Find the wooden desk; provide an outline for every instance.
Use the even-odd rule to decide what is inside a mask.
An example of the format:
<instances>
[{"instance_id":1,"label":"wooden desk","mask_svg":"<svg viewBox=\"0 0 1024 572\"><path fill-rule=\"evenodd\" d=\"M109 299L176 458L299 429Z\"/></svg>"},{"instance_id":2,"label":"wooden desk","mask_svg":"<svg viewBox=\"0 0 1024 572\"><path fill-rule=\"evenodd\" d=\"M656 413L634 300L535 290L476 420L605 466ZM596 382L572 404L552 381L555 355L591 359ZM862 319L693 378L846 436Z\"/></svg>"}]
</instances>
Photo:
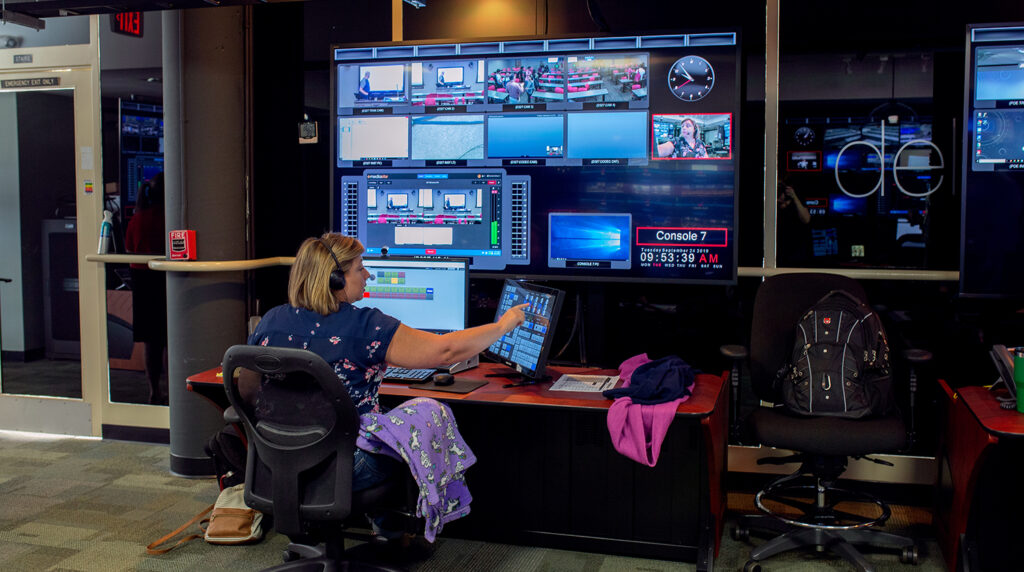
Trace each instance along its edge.
<instances>
[{"instance_id":1,"label":"wooden desk","mask_svg":"<svg viewBox=\"0 0 1024 572\"><path fill-rule=\"evenodd\" d=\"M939 541L949 570L1010 570L1019 566L1024 554L1020 539L1024 527L1020 524L1020 515L1024 507L1024 495L1020 492L1024 477L1022 470L1024 451L1024 414L1001 408L993 392L983 387L963 387L954 391L943 380L939 381L945 403L946 422L940 446L939 493L934 519Z\"/></svg>"},{"instance_id":2,"label":"wooden desk","mask_svg":"<svg viewBox=\"0 0 1024 572\"><path fill-rule=\"evenodd\" d=\"M719 547L726 501L724 486L728 408L725 376L699 375L692 398L680 405L664 442L658 464L648 468L621 455L613 449L607 427L607 411L612 402L598 393L550 392L550 383L505 389L506 378L486 378L485 374L509 371L504 365L484 364L458 375L459 379L487 381L487 385L466 394L422 390L403 384L383 383L380 391L382 404L389 409L411 397L427 396L448 403L479 461L467 473L474 499L471 515L445 526L444 534L457 537L696 562L698 570L709 570ZM218 368L188 377L188 389L225 402ZM615 373L607 370L554 367L548 369L553 378L565 373Z\"/></svg>"}]
</instances>

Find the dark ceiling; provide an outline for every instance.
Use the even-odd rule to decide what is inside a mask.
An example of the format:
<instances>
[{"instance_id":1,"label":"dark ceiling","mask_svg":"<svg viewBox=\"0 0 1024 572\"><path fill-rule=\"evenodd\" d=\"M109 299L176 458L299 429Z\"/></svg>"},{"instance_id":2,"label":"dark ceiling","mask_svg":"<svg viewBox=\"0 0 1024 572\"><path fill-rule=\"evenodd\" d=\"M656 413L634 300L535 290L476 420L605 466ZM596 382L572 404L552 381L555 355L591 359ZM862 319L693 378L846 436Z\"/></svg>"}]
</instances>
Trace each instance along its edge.
<instances>
[{"instance_id":1,"label":"dark ceiling","mask_svg":"<svg viewBox=\"0 0 1024 572\"><path fill-rule=\"evenodd\" d=\"M296 0L181 0L167 1L145 0L5 0L6 9L38 18L45 18L61 16L88 14L104 14L131 11L154 11L183 9L218 6L231 6L293 1Z\"/></svg>"}]
</instances>

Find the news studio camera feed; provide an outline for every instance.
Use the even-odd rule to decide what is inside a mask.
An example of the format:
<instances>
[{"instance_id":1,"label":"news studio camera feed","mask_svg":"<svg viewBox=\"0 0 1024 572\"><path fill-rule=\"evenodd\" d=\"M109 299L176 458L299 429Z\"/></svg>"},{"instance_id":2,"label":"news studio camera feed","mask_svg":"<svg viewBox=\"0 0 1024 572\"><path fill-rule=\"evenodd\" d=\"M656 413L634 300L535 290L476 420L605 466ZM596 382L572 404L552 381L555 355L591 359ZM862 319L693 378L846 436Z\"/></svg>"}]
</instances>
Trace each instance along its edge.
<instances>
[{"instance_id":1,"label":"news studio camera feed","mask_svg":"<svg viewBox=\"0 0 1024 572\"><path fill-rule=\"evenodd\" d=\"M654 137L653 159L730 159L732 147L731 138L731 114L693 114L689 115L654 115L652 129Z\"/></svg>"},{"instance_id":2,"label":"news studio camera feed","mask_svg":"<svg viewBox=\"0 0 1024 572\"><path fill-rule=\"evenodd\" d=\"M411 158L415 160L453 160L484 159L484 114L472 114L470 115L428 115L411 117Z\"/></svg>"},{"instance_id":3,"label":"news studio camera feed","mask_svg":"<svg viewBox=\"0 0 1024 572\"><path fill-rule=\"evenodd\" d=\"M412 105L425 107L478 104L485 103L487 85L484 74L484 62L479 60L465 59L434 62L412 62L409 67L410 79L410 100Z\"/></svg>"},{"instance_id":4,"label":"news studio camera feed","mask_svg":"<svg viewBox=\"0 0 1024 572\"><path fill-rule=\"evenodd\" d=\"M736 158L740 94L737 37L730 31L686 35L498 40L463 44L402 44L388 47L334 46L335 117L332 227L362 240L370 257L386 248L394 255L468 257L472 272L544 279L726 283L735 282Z\"/></svg>"}]
</instances>

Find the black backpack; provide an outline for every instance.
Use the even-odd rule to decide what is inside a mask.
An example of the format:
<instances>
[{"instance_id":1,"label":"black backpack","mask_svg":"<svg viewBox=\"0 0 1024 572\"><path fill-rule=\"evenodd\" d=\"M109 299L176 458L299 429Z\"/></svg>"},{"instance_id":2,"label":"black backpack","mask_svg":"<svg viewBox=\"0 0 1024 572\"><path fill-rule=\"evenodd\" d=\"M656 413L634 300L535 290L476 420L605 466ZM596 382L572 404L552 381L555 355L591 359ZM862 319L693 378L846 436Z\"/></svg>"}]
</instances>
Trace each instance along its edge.
<instances>
[{"instance_id":1,"label":"black backpack","mask_svg":"<svg viewBox=\"0 0 1024 572\"><path fill-rule=\"evenodd\" d=\"M888 342L880 318L868 306L847 291L833 290L816 302L800 319L796 326L791 360L777 374L775 384L782 397L782 404L791 412L802 415L853 418L886 415L894 410Z\"/></svg>"},{"instance_id":2,"label":"black backpack","mask_svg":"<svg viewBox=\"0 0 1024 572\"><path fill-rule=\"evenodd\" d=\"M219 488L222 490L244 482L246 469L247 449L245 443L236 430L236 426L228 424L210 438L204 447L204 451L213 461Z\"/></svg>"}]
</instances>

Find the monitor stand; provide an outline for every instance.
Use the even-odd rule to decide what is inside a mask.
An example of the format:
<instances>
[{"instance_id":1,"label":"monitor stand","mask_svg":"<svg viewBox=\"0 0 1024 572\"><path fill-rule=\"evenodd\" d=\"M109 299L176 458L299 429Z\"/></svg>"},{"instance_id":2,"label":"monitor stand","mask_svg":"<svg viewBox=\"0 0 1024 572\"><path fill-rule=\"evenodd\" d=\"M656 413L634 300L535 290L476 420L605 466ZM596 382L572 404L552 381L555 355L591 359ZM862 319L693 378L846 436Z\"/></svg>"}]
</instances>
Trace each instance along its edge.
<instances>
[{"instance_id":1,"label":"monitor stand","mask_svg":"<svg viewBox=\"0 0 1024 572\"><path fill-rule=\"evenodd\" d=\"M530 377L520 372L510 369L506 372L493 373L485 374L485 377L500 377L512 380L519 380L512 383L504 384L502 388L508 388L532 385L542 382L550 381L551 377L546 375L538 377Z\"/></svg>"}]
</instances>

